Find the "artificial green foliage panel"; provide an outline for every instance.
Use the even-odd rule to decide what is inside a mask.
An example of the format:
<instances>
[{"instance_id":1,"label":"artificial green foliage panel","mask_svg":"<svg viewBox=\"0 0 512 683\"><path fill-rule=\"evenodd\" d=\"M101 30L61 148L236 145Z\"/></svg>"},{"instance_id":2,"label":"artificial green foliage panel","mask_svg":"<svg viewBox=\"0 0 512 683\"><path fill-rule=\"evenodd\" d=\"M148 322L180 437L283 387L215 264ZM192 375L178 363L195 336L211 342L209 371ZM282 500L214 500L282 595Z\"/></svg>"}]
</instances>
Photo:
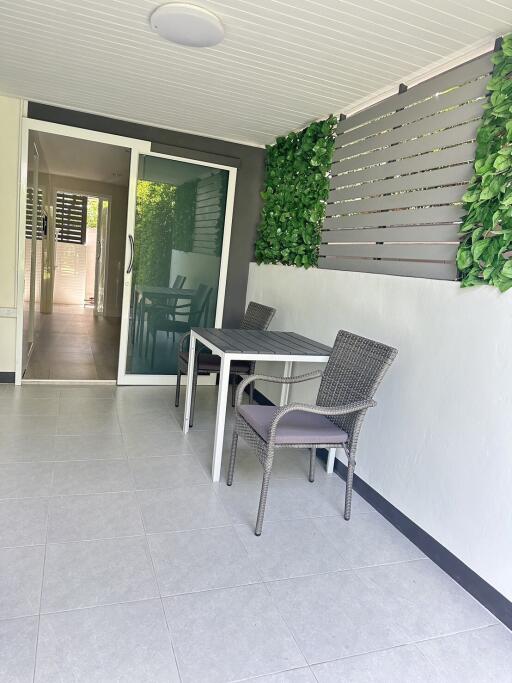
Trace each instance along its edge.
<instances>
[{"instance_id":1,"label":"artificial green foliage panel","mask_svg":"<svg viewBox=\"0 0 512 683\"><path fill-rule=\"evenodd\" d=\"M493 54L494 71L488 86L490 95L477 136L477 146L473 177L463 199L466 212L461 228L462 239L457 256L457 264L462 276L462 286L466 287L481 284L493 285L504 291L512 287L512 33L504 38L501 49Z\"/></svg>"},{"instance_id":2,"label":"artificial green foliage panel","mask_svg":"<svg viewBox=\"0 0 512 683\"><path fill-rule=\"evenodd\" d=\"M275 144L267 147L266 175L265 188L262 194L264 204L259 232L255 247L255 254L257 263L277 263L306 267L317 265L321 231L329 189L328 171L331 167L337 118L332 116L325 120L313 123L300 132L277 138Z\"/></svg>"}]
</instances>

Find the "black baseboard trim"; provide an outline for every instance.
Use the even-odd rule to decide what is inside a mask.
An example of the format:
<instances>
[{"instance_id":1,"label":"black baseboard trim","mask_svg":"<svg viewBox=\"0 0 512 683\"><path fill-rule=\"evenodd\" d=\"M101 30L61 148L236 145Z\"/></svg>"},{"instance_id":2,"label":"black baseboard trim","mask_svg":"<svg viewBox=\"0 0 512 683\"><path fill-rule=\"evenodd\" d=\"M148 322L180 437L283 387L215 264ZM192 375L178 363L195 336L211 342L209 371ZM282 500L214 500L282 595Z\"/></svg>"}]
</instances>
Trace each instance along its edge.
<instances>
[{"instance_id":1,"label":"black baseboard trim","mask_svg":"<svg viewBox=\"0 0 512 683\"><path fill-rule=\"evenodd\" d=\"M5 383L14 383L15 381L15 372L0 372L0 384Z\"/></svg>"},{"instance_id":2,"label":"black baseboard trim","mask_svg":"<svg viewBox=\"0 0 512 683\"><path fill-rule=\"evenodd\" d=\"M440 543L426 532L356 474L354 474L353 489L388 521L424 553L428 557L512 631L512 603ZM347 466L336 458L334 468L335 473L346 481ZM263 394L255 389L254 400L258 403L264 405L275 405ZM318 449L317 454L320 460L326 462L328 453L327 449Z\"/></svg>"}]
</instances>

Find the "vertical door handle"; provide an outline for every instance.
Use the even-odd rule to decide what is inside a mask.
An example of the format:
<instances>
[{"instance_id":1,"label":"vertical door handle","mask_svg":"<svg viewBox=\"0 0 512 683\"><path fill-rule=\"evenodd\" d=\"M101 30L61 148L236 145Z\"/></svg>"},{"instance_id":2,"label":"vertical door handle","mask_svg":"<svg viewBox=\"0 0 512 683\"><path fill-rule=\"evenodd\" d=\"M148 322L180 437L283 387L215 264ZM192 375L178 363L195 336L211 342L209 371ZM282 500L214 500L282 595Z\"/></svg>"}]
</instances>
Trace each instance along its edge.
<instances>
[{"instance_id":1,"label":"vertical door handle","mask_svg":"<svg viewBox=\"0 0 512 683\"><path fill-rule=\"evenodd\" d=\"M131 273L133 267L134 253L134 240L132 235L129 235L130 247L131 252L130 253L130 259L129 264L127 270L127 274Z\"/></svg>"}]
</instances>

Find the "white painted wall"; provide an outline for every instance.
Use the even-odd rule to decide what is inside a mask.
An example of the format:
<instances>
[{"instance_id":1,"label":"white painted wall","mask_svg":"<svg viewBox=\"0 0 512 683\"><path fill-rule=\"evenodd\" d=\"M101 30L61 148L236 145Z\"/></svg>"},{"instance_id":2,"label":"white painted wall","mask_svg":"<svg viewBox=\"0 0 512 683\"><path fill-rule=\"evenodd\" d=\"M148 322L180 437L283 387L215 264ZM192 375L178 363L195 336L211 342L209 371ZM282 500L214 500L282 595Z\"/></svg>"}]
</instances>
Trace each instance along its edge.
<instances>
[{"instance_id":1,"label":"white painted wall","mask_svg":"<svg viewBox=\"0 0 512 683\"><path fill-rule=\"evenodd\" d=\"M358 451L356 472L383 496L502 593L512 600L512 292L503 295L491 288L461 289L457 283L422 279L277 266L258 266L253 263L250 268L247 298L277 307L272 329L295 331L330 344L341 327L399 348L399 355L376 395L378 406L368 412ZM314 399L314 393L303 384L292 391L292 399ZM268 397L276 398L269 385L259 387ZM279 369L275 364L264 369L278 375ZM296 375L305 368L295 368Z\"/></svg>"},{"instance_id":2,"label":"white painted wall","mask_svg":"<svg viewBox=\"0 0 512 683\"><path fill-rule=\"evenodd\" d=\"M17 288L17 240L19 176L22 99L6 97L0 95L0 203L2 214L0 229L1 248L0 253L0 372L14 372L15 368L16 304Z\"/></svg>"}]
</instances>

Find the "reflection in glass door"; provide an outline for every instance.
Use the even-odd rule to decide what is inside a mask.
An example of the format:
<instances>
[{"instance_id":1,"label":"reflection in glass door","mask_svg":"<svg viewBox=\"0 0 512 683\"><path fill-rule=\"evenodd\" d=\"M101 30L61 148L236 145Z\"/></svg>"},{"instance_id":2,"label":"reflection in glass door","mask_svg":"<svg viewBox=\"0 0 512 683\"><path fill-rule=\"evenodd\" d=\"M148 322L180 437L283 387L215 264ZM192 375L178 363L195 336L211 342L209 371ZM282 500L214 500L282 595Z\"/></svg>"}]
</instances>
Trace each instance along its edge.
<instances>
[{"instance_id":1,"label":"reflection in glass door","mask_svg":"<svg viewBox=\"0 0 512 683\"><path fill-rule=\"evenodd\" d=\"M131 252L128 256L127 272L131 271L129 326L128 324L125 380L137 375L176 376L178 347L183 335L193 326L215 326L218 303L223 301L225 275L221 278L227 256L226 239L230 224L226 219L226 208L232 170L156 155L140 155L136 193L136 213L133 237L129 235Z\"/></svg>"}]
</instances>

